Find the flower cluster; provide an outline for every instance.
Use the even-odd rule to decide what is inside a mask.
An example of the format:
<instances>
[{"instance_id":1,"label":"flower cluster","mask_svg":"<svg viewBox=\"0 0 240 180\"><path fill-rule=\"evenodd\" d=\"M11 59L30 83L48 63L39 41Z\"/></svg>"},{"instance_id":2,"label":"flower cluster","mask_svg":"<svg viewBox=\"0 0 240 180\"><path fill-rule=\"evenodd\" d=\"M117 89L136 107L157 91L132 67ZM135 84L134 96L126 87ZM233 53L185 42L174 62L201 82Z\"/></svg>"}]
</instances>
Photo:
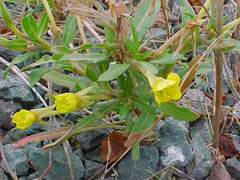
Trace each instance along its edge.
<instances>
[{"instance_id":1,"label":"flower cluster","mask_svg":"<svg viewBox=\"0 0 240 180\"><path fill-rule=\"evenodd\" d=\"M157 77L152 74L149 71L147 74L149 81L154 93L155 97L155 99L157 102L159 104L163 102L167 102L171 100L177 100L181 98L181 92L179 88L180 78L177 73L170 73L167 78L168 79L165 79L161 77Z\"/></svg>"}]
</instances>

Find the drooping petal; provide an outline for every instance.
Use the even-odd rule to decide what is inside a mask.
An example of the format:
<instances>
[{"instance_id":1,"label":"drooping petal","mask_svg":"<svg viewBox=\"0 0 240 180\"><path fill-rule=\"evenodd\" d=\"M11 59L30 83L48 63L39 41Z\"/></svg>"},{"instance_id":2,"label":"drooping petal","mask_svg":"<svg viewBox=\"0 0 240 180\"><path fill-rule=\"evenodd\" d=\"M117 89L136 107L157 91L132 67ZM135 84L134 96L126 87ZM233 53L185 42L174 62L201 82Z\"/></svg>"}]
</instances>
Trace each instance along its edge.
<instances>
[{"instance_id":1,"label":"drooping petal","mask_svg":"<svg viewBox=\"0 0 240 180\"><path fill-rule=\"evenodd\" d=\"M178 74L176 73L170 73L167 78L167 80L170 80L175 81L176 85L178 86L180 82L180 78Z\"/></svg>"}]
</instances>

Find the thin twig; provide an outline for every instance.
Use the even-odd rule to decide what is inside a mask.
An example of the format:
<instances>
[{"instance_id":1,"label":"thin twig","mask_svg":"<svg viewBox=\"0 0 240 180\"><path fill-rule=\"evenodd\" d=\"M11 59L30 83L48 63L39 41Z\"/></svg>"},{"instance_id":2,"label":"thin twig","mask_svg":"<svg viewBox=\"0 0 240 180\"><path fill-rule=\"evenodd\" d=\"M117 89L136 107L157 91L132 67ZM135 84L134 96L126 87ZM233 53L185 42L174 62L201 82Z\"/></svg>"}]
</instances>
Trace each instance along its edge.
<instances>
[{"instance_id":1,"label":"thin twig","mask_svg":"<svg viewBox=\"0 0 240 180\"><path fill-rule=\"evenodd\" d=\"M13 179L14 180L18 180L18 178L15 172L13 172L11 168L9 166L4 153L4 149L2 144L0 141L0 146L1 156L2 160L5 165L8 172Z\"/></svg>"},{"instance_id":2,"label":"thin twig","mask_svg":"<svg viewBox=\"0 0 240 180\"><path fill-rule=\"evenodd\" d=\"M51 148L49 151L49 162L48 166L41 175L40 174L39 180L42 180L44 177L50 170L53 166L53 151ZM53 126L52 127L53 123L53 118L51 115L49 118L49 130L52 130ZM48 88L49 92L53 91L52 90L52 83L51 83L48 81L47 80ZM51 99L49 101L49 105L52 105L53 103ZM49 143L53 142L51 141L53 140L49 140Z\"/></svg>"},{"instance_id":3,"label":"thin twig","mask_svg":"<svg viewBox=\"0 0 240 180\"><path fill-rule=\"evenodd\" d=\"M78 27L82 38L83 44L87 44L88 42L85 34L84 29L82 22L82 16L76 16ZM88 48L87 51L86 49L87 53L90 53L90 51Z\"/></svg>"},{"instance_id":4,"label":"thin twig","mask_svg":"<svg viewBox=\"0 0 240 180\"><path fill-rule=\"evenodd\" d=\"M240 102L240 97L238 93L231 80L230 75L227 68L227 65L226 60L224 55L223 57L223 66L226 73L227 81L228 84L230 88L233 93L233 94L237 100L238 102L239 104Z\"/></svg>"},{"instance_id":5,"label":"thin twig","mask_svg":"<svg viewBox=\"0 0 240 180\"><path fill-rule=\"evenodd\" d=\"M215 63L215 79L216 83L215 100L215 116L213 125L214 129L214 141L213 146L216 148L218 148L219 138L219 133L221 120L222 102L222 74L223 76L222 70L223 54L219 48L215 52L215 59L214 57ZM223 23L222 19L223 15L223 6L224 0L215 0L216 8L216 25L217 37L219 37L222 35L223 27ZM221 41L218 43L221 44Z\"/></svg>"},{"instance_id":6,"label":"thin twig","mask_svg":"<svg viewBox=\"0 0 240 180\"><path fill-rule=\"evenodd\" d=\"M171 38L170 37L170 31L168 23L168 20L167 12L166 8L167 10L166 5L166 0L161 0L162 8L165 21L167 33L167 39Z\"/></svg>"},{"instance_id":7,"label":"thin twig","mask_svg":"<svg viewBox=\"0 0 240 180\"><path fill-rule=\"evenodd\" d=\"M64 142L63 141L63 146L66 158L67 159L67 163L70 173L71 180L74 180L75 179L74 176L73 170L70 158L69 152L71 147L70 146L67 140Z\"/></svg>"},{"instance_id":8,"label":"thin twig","mask_svg":"<svg viewBox=\"0 0 240 180\"><path fill-rule=\"evenodd\" d=\"M84 18L83 21L84 24L88 29L95 37L99 42L103 43L104 41L96 32L91 26Z\"/></svg>"}]
</instances>

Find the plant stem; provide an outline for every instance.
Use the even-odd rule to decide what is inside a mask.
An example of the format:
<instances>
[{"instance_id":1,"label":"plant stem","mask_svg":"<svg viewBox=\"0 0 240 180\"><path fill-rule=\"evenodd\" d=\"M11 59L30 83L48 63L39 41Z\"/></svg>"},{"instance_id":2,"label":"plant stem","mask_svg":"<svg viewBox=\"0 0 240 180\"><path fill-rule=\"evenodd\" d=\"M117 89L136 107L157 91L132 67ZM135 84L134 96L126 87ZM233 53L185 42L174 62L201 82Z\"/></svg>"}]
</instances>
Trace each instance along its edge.
<instances>
[{"instance_id":1,"label":"plant stem","mask_svg":"<svg viewBox=\"0 0 240 180\"><path fill-rule=\"evenodd\" d=\"M219 133L221 120L222 100L222 75L223 67L222 69L223 59L223 55L220 49L221 48L217 48L217 49L215 52L215 80L216 84L215 99L215 116L213 125L214 133L214 139L213 146L216 148L218 148L219 137ZM215 0L216 8L216 23L217 39L220 35L221 36L223 29L223 24L222 20L223 14L223 6L224 0ZM218 44L219 47L221 46L221 42L222 42L221 40Z\"/></svg>"}]
</instances>

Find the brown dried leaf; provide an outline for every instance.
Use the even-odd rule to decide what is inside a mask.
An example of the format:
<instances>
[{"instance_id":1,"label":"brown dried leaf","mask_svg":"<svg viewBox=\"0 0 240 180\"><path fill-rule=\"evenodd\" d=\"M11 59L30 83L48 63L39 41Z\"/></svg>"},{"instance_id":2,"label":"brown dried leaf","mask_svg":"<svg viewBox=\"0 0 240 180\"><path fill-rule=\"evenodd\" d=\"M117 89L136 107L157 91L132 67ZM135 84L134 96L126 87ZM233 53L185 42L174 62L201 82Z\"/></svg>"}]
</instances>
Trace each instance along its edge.
<instances>
[{"instance_id":1,"label":"brown dried leaf","mask_svg":"<svg viewBox=\"0 0 240 180\"><path fill-rule=\"evenodd\" d=\"M0 28L0 34L5 34L11 32L11 30L8 26L4 26Z\"/></svg>"},{"instance_id":2,"label":"brown dried leaf","mask_svg":"<svg viewBox=\"0 0 240 180\"><path fill-rule=\"evenodd\" d=\"M101 156L102 160L107 161L105 160L113 161L117 160L117 158L123 154L126 150L127 149L124 145L124 144L127 139L128 138L124 136L122 132L118 131L115 131L110 134L109 134L107 138L102 141L101 150Z\"/></svg>"},{"instance_id":3,"label":"brown dried leaf","mask_svg":"<svg viewBox=\"0 0 240 180\"><path fill-rule=\"evenodd\" d=\"M124 50L124 40L128 37L129 25L130 27L126 14L128 14L128 11L125 5L121 0L118 4L117 9L117 24L118 22L117 34L118 42L122 50L123 48Z\"/></svg>"},{"instance_id":4,"label":"brown dried leaf","mask_svg":"<svg viewBox=\"0 0 240 180\"><path fill-rule=\"evenodd\" d=\"M224 156L225 157L233 157L238 155L236 149L231 135L225 134L221 134L219 138L219 148L220 154Z\"/></svg>"}]
</instances>

